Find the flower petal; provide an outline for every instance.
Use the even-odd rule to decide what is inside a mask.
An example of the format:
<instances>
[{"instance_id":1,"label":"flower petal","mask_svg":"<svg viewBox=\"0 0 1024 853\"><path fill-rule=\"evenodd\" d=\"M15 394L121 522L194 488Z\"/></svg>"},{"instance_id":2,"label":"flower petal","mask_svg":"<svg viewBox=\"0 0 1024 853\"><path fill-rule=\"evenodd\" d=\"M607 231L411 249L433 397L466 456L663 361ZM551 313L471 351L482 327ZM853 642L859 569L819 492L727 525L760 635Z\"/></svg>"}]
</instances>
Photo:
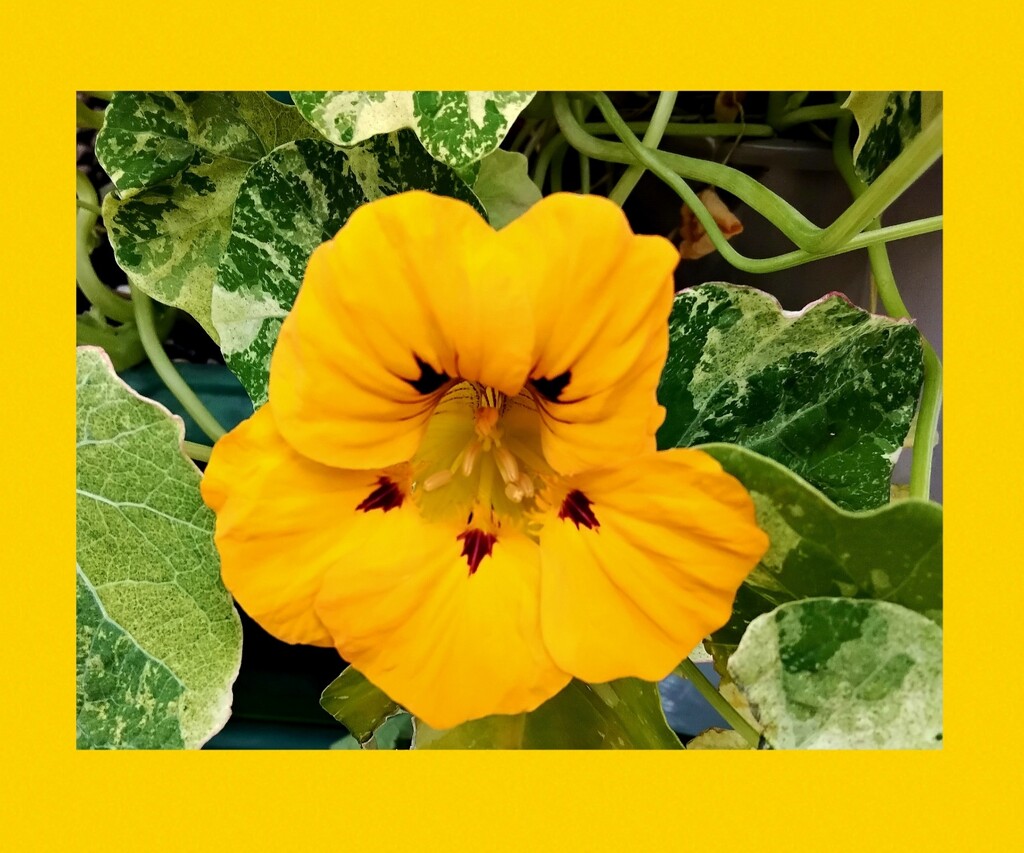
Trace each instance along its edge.
<instances>
[{"instance_id":1,"label":"flower petal","mask_svg":"<svg viewBox=\"0 0 1024 853\"><path fill-rule=\"evenodd\" d=\"M739 482L724 472L716 461L700 451L681 449L643 456L615 468L590 472L571 478L557 514L545 523L540 536L542 556L542 628L545 642L557 664L585 682L603 682L628 675L654 681L666 676L704 637L727 622L736 591L768 547L768 537L756 526L752 500Z\"/></svg>"},{"instance_id":2,"label":"flower petal","mask_svg":"<svg viewBox=\"0 0 1024 853\"><path fill-rule=\"evenodd\" d=\"M327 570L345 559L345 554L365 531L384 524L405 501L399 476L393 471L349 471L320 465L295 452L278 432L270 403L216 443L200 487L205 501L217 514L215 535L224 583L242 608L266 630L285 642L328 646L335 645L331 635L314 611L314 601Z\"/></svg>"},{"instance_id":3,"label":"flower petal","mask_svg":"<svg viewBox=\"0 0 1024 853\"><path fill-rule=\"evenodd\" d=\"M337 638L339 653L390 697L435 728L449 728L467 720L498 713L509 714L531 711L566 685L571 678L554 664L541 639L539 615L540 566L537 545L518 533L499 534L496 541L483 543L460 535L457 527L424 523L410 514L396 517L386 536L367 541L348 563L330 574L316 605L320 617Z\"/></svg>"},{"instance_id":4,"label":"flower petal","mask_svg":"<svg viewBox=\"0 0 1024 853\"><path fill-rule=\"evenodd\" d=\"M665 414L656 401L656 390L668 349L668 320L673 294L673 271L679 255L668 241L659 237L634 235L619 207L601 197L554 194L541 201L499 233L520 258L532 258L528 281L533 294L535 322L532 386L543 414L543 447L549 462L564 475L608 464L609 459L655 450L654 434Z\"/></svg>"},{"instance_id":5,"label":"flower petal","mask_svg":"<svg viewBox=\"0 0 1024 853\"><path fill-rule=\"evenodd\" d=\"M492 228L469 206L453 199L413 191L377 200L358 209L334 238L313 252L294 308L284 322L271 364L269 393L282 434L301 453L320 462L347 468L381 467L409 459L415 451L434 405L456 376L515 394L521 389L531 362L532 324L527 296L514 284L515 268L496 256L503 251Z\"/></svg>"}]
</instances>

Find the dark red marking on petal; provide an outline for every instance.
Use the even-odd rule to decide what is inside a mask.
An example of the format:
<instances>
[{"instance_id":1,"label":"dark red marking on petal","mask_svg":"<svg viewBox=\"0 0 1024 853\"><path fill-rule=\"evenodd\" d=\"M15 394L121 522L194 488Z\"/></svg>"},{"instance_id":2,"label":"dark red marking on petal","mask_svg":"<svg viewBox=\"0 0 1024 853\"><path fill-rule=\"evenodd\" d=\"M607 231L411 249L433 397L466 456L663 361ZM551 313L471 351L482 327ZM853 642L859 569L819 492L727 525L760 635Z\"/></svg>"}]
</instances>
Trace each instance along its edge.
<instances>
[{"instance_id":1,"label":"dark red marking on petal","mask_svg":"<svg viewBox=\"0 0 1024 853\"><path fill-rule=\"evenodd\" d=\"M430 395L441 388L449 382L451 378L446 373L437 371L418 356L414 356L417 364L422 372L417 380L404 380L422 395Z\"/></svg>"},{"instance_id":2,"label":"dark red marking on petal","mask_svg":"<svg viewBox=\"0 0 1024 853\"><path fill-rule=\"evenodd\" d=\"M566 371L556 377L535 379L531 380L534 387L540 395L550 402L557 402L562 392L569 383L571 379L571 371Z\"/></svg>"},{"instance_id":3,"label":"dark red marking on petal","mask_svg":"<svg viewBox=\"0 0 1024 853\"><path fill-rule=\"evenodd\" d=\"M592 508L592 503L581 490L573 490L566 495L558 515L560 519L570 520L579 528L583 526L592 529L598 529L600 525Z\"/></svg>"},{"instance_id":4,"label":"dark red marking on petal","mask_svg":"<svg viewBox=\"0 0 1024 853\"><path fill-rule=\"evenodd\" d=\"M378 485L355 509L367 512L374 509L379 509L387 512L402 505L405 496L397 483L385 476L380 476L377 481Z\"/></svg>"},{"instance_id":5,"label":"dark red marking on petal","mask_svg":"<svg viewBox=\"0 0 1024 853\"><path fill-rule=\"evenodd\" d=\"M461 556L465 556L469 567L469 575L472 576L476 571L484 557L491 555L493 547L498 538L494 535L477 529L468 529L457 537L457 540L463 540L463 548Z\"/></svg>"}]
</instances>

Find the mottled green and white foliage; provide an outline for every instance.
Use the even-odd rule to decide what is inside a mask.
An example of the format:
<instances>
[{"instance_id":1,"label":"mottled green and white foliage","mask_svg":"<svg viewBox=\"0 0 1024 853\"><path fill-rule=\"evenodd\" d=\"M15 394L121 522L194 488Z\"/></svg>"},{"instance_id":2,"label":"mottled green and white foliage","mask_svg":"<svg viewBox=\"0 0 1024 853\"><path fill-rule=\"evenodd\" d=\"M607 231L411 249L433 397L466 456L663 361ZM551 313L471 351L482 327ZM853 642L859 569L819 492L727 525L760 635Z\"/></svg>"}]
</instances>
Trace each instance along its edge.
<instances>
[{"instance_id":1,"label":"mottled green and white foliage","mask_svg":"<svg viewBox=\"0 0 1024 853\"><path fill-rule=\"evenodd\" d=\"M241 626L230 597L220 581L218 556L213 541L214 516L199 497L199 472L182 451L183 423L163 408L135 394L114 373L108 357L98 348L79 348L77 356L77 445L76 486L77 557L77 712L78 746L94 748L198 748L224 726L230 711L232 686L240 665Z\"/></svg>"},{"instance_id":2,"label":"mottled green and white foliage","mask_svg":"<svg viewBox=\"0 0 1024 853\"><path fill-rule=\"evenodd\" d=\"M835 293L796 312L784 312L773 297L752 288L712 282L677 294L670 318L670 347L657 398L667 409L667 418L658 433L658 448L682 447L711 442L727 442L749 448L783 463L846 509L868 509L887 503L892 468L909 430L923 380L921 335L910 322L869 314Z\"/></svg>"},{"instance_id":3,"label":"mottled green and white foliage","mask_svg":"<svg viewBox=\"0 0 1024 853\"><path fill-rule=\"evenodd\" d=\"M686 745L686 749L693 750L751 749L753 748L742 735L734 730L717 728L713 727L706 730L692 739Z\"/></svg>"},{"instance_id":4,"label":"mottled green and white foliage","mask_svg":"<svg viewBox=\"0 0 1024 853\"><path fill-rule=\"evenodd\" d=\"M903 150L912 139L942 111L942 92L852 92L843 106L852 112L859 128L859 134L853 150L854 167L861 179L868 183L873 182Z\"/></svg>"},{"instance_id":5,"label":"mottled green and white foliage","mask_svg":"<svg viewBox=\"0 0 1024 853\"><path fill-rule=\"evenodd\" d=\"M386 721L401 712L401 708L353 667L349 666L323 691L320 702L321 706L339 722L343 724L360 743L366 743Z\"/></svg>"},{"instance_id":6,"label":"mottled green and white foliage","mask_svg":"<svg viewBox=\"0 0 1024 853\"><path fill-rule=\"evenodd\" d=\"M229 234L233 206L240 184L250 166L280 144L315 134L294 108L282 105L260 92L218 93L141 93L123 92L114 94L96 143L96 155L118 189L104 200L103 215L117 261L133 284L157 300L189 312L216 338L210 317L210 298L218 264Z\"/></svg>"},{"instance_id":7,"label":"mottled green and white foliage","mask_svg":"<svg viewBox=\"0 0 1024 853\"><path fill-rule=\"evenodd\" d=\"M251 169L239 190L230 235L217 275L212 302L212 317L227 364L238 377L257 407L266 401L270 359L283 320L295 301L309 257L318 245L334 237L354 210L369 201L415 188L464 200L484 213L470 189L451 169L431 158L409 130L388 135L375 137L363 144L345 150L321 139L298 140L275 150Z\"/></svg>"},{"instance_id":8,"label":"mottled green and white foliage","mask_svg":"<svg viewBox=\"0 0 1024 853\"><path fill-rule=\"evenodd\" d=\"M725 673L725 663L754 619L784 603L810 597L831 596L890 601L913 610L940 624L942 619L942 507L932 502L909 498L872 511L852 512L843 510L780 464L743 448L724 445L708 445L701 448L716 458L727 472L738 479L750 493L755 506L757 524L770 538L769 550L738 590L730 621L705 643L715 660L717 670Z\"/></svg>"},{"instance_id":9,"label":"mottled green and white foliage","mask_svg":"<svg viewBox=\"0 0 1024 853\"><path fill-rule=\"evenodd\" d=\"M529 176L527 158L522 154L498 149L480 161L478 172L472 185L474 192L486 211L489 223L496 229L500 229L515 219L540 200L542 196L540 191Z\"/></svg>"},{"instance_id":10,"label":"mottled green and white foliage","mask_svg":"<svg viewBox=\"0 0 1024 853\"><path fill-rule=\"evenodd\" d=\"M775 748L866 749L929 749L942 747L942 630L934 622L910 610L888 602L851 600L842 598L816 598L786 604L752 622L728 667L731 675L750 700L763 727L765 740Z\"/></svg>"},{"instance_id":11,"label":"mottled green and white foliage","mask_svg":"<svg viewBox=\"0 0 1024 853\"><path fill-rule=\"evenodd\" d=\"M413 130L432 157L457 169L481 159L498 147L516 118L532 99L535 92L452 91L328 91L324 92L291 92L292 98L303 116L330 141L343 146L353 145L377 135L403 129Z\"/></svg>"},{"instance_id":12,"label":"mottled green and white foliage","mask_svg":"<svg viewBox=\"0 0 1024 853\"><path fill-rule=\"evenodd\" d=\"M468 722L447 731L435 730L416 719L413 749L681 749L681 743L666 722L656 684L628 678L601 684L587 684L575 679L561 692L530 713L513 715L495 715Z\"/></svg>"}]
</instances>

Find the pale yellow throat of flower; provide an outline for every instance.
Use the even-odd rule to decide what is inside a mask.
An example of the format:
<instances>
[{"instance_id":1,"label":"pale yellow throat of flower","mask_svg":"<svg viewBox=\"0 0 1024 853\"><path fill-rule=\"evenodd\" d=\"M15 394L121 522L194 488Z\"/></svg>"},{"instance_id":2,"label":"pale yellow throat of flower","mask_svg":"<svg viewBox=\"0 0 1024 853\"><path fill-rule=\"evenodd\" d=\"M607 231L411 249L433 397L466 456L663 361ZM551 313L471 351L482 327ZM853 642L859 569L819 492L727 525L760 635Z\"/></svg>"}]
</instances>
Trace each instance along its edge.
<instances>
[{"instance_id":1,"label":"pale yellow throat of flower","mask_svg":"<svg viewBox=\"0 0 1024 853\"><path fill-rule=\"evenodd\" d=\"M549 509L546 493L556 474L543 459L540 441L540 418L534 398L526 390L513 397L470 382L461 382L447 391L431 418L423 441L412 463L412 495L424 516L431 520L451 520L464 525L472 515L472 526L496 535L500 527L512 527L535 537L539 514Z\"/></svg>"}]
</instances>

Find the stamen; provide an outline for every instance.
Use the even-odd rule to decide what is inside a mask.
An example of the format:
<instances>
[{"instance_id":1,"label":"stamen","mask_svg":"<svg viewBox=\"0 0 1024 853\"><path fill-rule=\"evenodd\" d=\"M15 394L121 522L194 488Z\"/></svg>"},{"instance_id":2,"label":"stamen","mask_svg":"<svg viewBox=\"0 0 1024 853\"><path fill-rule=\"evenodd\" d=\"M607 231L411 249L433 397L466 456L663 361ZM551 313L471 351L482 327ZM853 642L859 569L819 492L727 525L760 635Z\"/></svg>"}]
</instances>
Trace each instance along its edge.
<instances>
[{"instance_id":1,"label":"stamen","mask_svg":"<svg viewBox=\"0 0 1024 853\"><path fill-rule=\"evenodd\" d=\"M519 504L523 499L525 494L524 490L516 483L510 482L506 485L505 494L512 502Z\"/></svg>"},{"instance_id":2,"label":"stamen","mask_svg":"<svg viewBox=\"0 0 1024 853\"><path fill-rule=\"evenodd\" d=\"M425 492L431 492L448 484L453 479L453 473L448 470L439 470L427 477L423 484L423 488Z\"/></svg>"},{"instance_id":3,"label":"stamen","mask_svg":"<svg viewBox=\"0 0 1024 853\"><path fill-rule=\"evenodd\" d=\"M465 455L462 461L462 473L467 477L471 475L480 452L482 448L481 442L473 441L466 449Z\"/></svg>"},{"instance_id":4,"label":"stamen","mask_svg":"<svg viewBox=\"0 0 1024 853\"><path fill-rule=\"evenodd\" d=\"M498 409L492 406L483 406L478 408L475 414L475 427L477 434L482 438L490 437L500 417L500 413Z\"/></svg>"},{"instance_id":5,"label":"stamen","mask_svg":"<svg viewBox=\"0 0 1024 853\"><path fill-rule=\"evenodd\" d=\"M502 446L495 447L495 460L502 478L505 483L512 483L517 480L519 473L518 465L516 459L508 449Z\"/></svg>"},{"instance_id":6,"label":"stamen","mask_svg":"<svg viewBox=\"0 0 1024 853\"><path fill-rule=\"evenodd\" d=\"M532 498L535 493L534 485L531 477L524 472L521 472L516 482L516 484L526 498Z\"/></svg>"}]
</instances>

